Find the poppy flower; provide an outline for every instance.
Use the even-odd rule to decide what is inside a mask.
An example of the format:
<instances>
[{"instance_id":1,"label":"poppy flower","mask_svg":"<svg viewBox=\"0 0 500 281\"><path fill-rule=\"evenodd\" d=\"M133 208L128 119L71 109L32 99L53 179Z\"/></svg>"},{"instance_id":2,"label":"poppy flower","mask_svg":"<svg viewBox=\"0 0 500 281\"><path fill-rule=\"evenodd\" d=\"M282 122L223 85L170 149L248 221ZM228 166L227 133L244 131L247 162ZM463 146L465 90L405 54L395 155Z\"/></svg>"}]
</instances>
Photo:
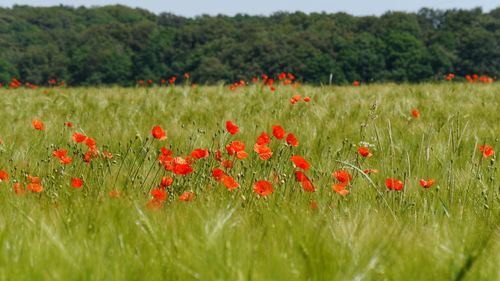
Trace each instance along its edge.
<instances>
[{"instance_id":1,"label":"poppy flower","mask_svg":"<svg viewBox=\"0 0 500 281\"><path fill-rule=\"evenodd\" d=\"M411 114L414 118L419 118L420 116L420 112L416 109L412 109Z\"/></svg>"},{"instance_id":2,"label":"poppy flower","mask_svg":"<svg viewBox=\"0 0 500 281\"><path fill-rule=\"evenodd\" d=\"M269 136L264 132L257 138L256 144L257 143L259 145L265 145L271 143L271 140Z\"/></svg>"},{"instance_id":3,"label":"poppy flower","mask_svg":"<svg viewBox=\"0 0 500 281\"><path fill-rule=\"evenodd\" d=\"M214 168L212 171L212 177L217 181L221 181L222 179L222 177L226 176L226 173L222 170L218 168Z\"/></svg>"},{"instance_id":4,"label":"poppy flower","mask_svg":"<svg viewBox=\"0 0 500 281\"><path fill-rule=\"evenodd\" d=\"M386 186L389 190L396 190L398 191L403 189L404 185L404 184L402 181L391 178L387 178L385 182Z\"/></svg>"},{"instance_id":5,"label":"poppy flower","mask_svg":"<svg viewBox=\"0 0 500 281\"><path fill-rule=\"evenodd\" d=\"M146 203L146 207L149 209L161 209L163 206L163 201L158 200L155 198L153 198Z\"/></svg>"},{"instance_id":6,"label":"poppy flower","mask_svg":"<svg viewBox=\"0 0 500 281\"><path fill-rule=\"evenodd\" d=\"M314 192L315 190L315 189L312 183L306 175L301 171L296 171L295 174L296 179L301 185L305 192Z\"/></svg>"},{"instance_id":7,"label":"poppy flower","mask_svg":"<svg viewBox=\"0 0 500 281\"><path fill-rule=\"evenodd\" d=\"M80 143L84 142L87 138L85 135L78 133L75 132L72 136L72 138L76 143Z\"/></svg>"},{"instance_id":8,"label":"poppy flower","mask_svg":"<svg viewBox=\"0 0 500 281\"><path fill-rule=\"evenodd\" d=\"M267 181L263 180L260 180L256 182L253 187L253 191L257 194L261 196L265 196L269 195L273 193L273 188L271 183Z\"/></svg>"},{"instance_id":9,"label":"poppy flower","mask_svg":"<svg viewBox=\"0 0 500 281\"><path fill-rule=\"evenodd\" d=\"M337 193L343 196L345 196L349 194L351 192L345 188L348 186L345 184L333 184L332 186L332 190Z\"/></svg>"},{"instance_id":10,"label":"poppy flower","mask_svg":"<svg viewBox=\"0 0 500 281\"><path fill-rule=\"evenodd\" d=\"M158 125L157 125L152 128L152 136L156 139L161 140L165 140L166 138L166 134L164 130Z\"/></svg>"},{"instance_id":11,"label":"poppy flower","mask_svg":"<svg viewBox=\"0 0 500 281\"><path fill-rule=\"evenodd\" d=\"M163 188L164 188L171 185L173 183L174 179L172 177L168 176L164 177L162 177L160 186Z\"/></svg>"},{"instance_id":12,"label":"poppy flower","mask_svg":"<svg viewBox=\"0 0 500 281\"><path fill-rule=\"evenodd\" d=\"M87 163L90 163L91 160L99 157L99 155L97 151L93 150L88 150L83 156L83 161Z\"/></svg>"},{"instance_id":13,"label":"poppy flower","mask_svg":"<svg viewBox=\"0 0 500 281\"><path fill-rule=\"evenodd\" d=\"M80 188L82 187L84 182L83 181L82 179L78 178L74 178L71 180L71 184L73 188Z\"/></svg>"},{"instance_id":14,"label":"poppy flower","mask_svg":"<svg viewBox=\"0 0 500 281\"><path fill-rule=\"evenodd\" d=\"M209 152L208 149L196 149L191 152L191 156L197 159L200 159L205 158L209 156Z\"/></svg>"},{"instance_id":15,"label":"poppy flower","mask_svg":"<svg viewBox=\"0 0 500 281\"><path fill-rule=\"evenodd\" d=\"M435 181L432 179L427 180L421 179L419 182L422 187L425 188L429 188L433 185Z\"/></svg>"},{"instance_id":16,"label":"poppy flower","mask_svg":"<svg viewBox=\"0 0 500 281\"><path fill-rule=\"evenodd\" d=\"M254 146L254 151L259 154L259 158L263 160L267 160L271 158L273 154L272 150L266 145L259 145L257 142Z\"/></svg>"},{"instance_id":17,"label":"poppy flower","mask_svg":"<svg viewBox=\"0 0 500 281\"><path fill-rule=\"evenodd\" d=\"M71 164L73 160L73 158L67 156L63 156L58 159L60 159L60 163L66 165Z\"/></svg>"},{"instance_id":18,"label":"poppy flower","mask_svg":"<svg viewBox=\"0 0 500 281\"><path fill-rule=\"evenodd\" d=\"M13 185L13 189L16 195L21 196L25 194L25 191L23 185L20 183L14 183Z\"/></svg>"},{"instance_id":19,"label":"poppy flower","mask_svg":"<svg viewBox=\"0 0 500 281\"><path fill-rule=\"evenodd\" d=\"M274 125L272 126L273 134L278 140L280 140L284 138L286 133L284 129L279 125Z\"/></svg>"},{"instance_id":20,"label":"poppy flower","mask_svg":"<svg viewBox=\"0 0 500 281\"><path fill-rule=\"evenodd\" d=\"M482 152L485 159L486 158L487 158L494 155L495 153L494 148L488 145L483 145L479 147L480 152Z\"/></svg>"},{"instance_id":21,"label":"poppy flower","mask_svg":"<svg viewBox=\"0 0 500 281\"><path fill-rule=\"evenodd\" d=\"M35 130L42 131L44 130L44 126L42 122L42 121L35 119L32 120L32 125Z\"/></svg>"},{"instance_id":22,"label":"poppy flower","mask_svg":"<svg viewBox=\"0 0 500 281\"><path fill-rule=\"evenodd\" d=\"M66 122L65 125L66 126L69 128L72 128L73 127L73 123L71 122Z\"/></svg>"},{"instance_id":23,"label":"poppy flower","mask_svg":"<svg viewBox=\"0 0 500 281\"><path fill-rule=\"evenodd\" d=\"M193 171L192 167L188 164L177 164L179 165L174 165L174 169L173 170L174 174L179 175L186 175L192 173Z\"/></svg>"},{"instance_id":24,"label":"poppy flower","mask_svg":"<svg viewBox=\"0 0 500 281\"><path fill-rule=\"evenodd\" d=\"M307 97L304 97L303 101L306 102L310 102L311 98L309 96L305 96Z\"/></svg>"},{"instance_id":25,"label":"poppy flower","mask_svg":"<svg viewBox=\"0 0 500 281\"><path fill-rule=\"evenodd\" d=\"M294 95L290 100L291 103L294 104L295 104L301 100L301 96L299 95Z\"/></svg>"},{"instance_id":26,"label":"poppy flower","mask_svg":"<svg viewBox=\"0 0 500 281\"><path fill-rule=\"evenodd\" d=\"M31 183L26 186L27 191L28 190L29 190L34 193L39 193L43 191L43 187L38 183Z\"/></svg>"},{"instance_id":27,"label":"poppy flower","mask_svg":"<svg viewBox=\"0 0 500 281\"><path fill-rule=\"evenodd\" d=\"M93 138L87 137L85 141L85 143L90 150L96 150L96 146L97 144L95 140Z\"/></svg>"},{"instance_id":28,"label":"poppy flower","mask_svg":"<svg viewBox=\"0 0 500 281\"><path fill-rule=\"evenodd\" d=\"M41 182L40 178L35 176L28 175L27 178L30 183L36 184L40 184Z\"/></svg>"},{"instance_id":29,"label":"poppy flower","mask_svg":"<svg viewBox=\"0 0 500 281\"><path fill-rule=\"evenodd\" d=\"M292 162L293 162L295 166L306 171L309 169L309 163L302 157L298 155L290 157Z\"/></svg>"},{"instance_id":30,"label":"poppy flower","mask_svg":"<svg viewBox=\"0 0 500 281\"><path fill-rule=\"evenodd\" d=\"M350 183L351 180L352 182L352 175L346 171L344 170L338 170L340 171L335 171L332 175L340 182L346 185Z\"/></svg>"},{"instance_id":31,"label":"poppy flower","mask_svg":"<svg viewBox=\"0 0 500 281\"><path fill-rule=\"evenodd\" d=\"M369 148L365 147L359 147L358 150L358 152L361 156L366 157L371 157L372 155L372 153L371 153Z\"/></svg>"},{"instance_id":32,"label":"poppy flower","mask_svg":"<svg viewBox=\"0 0 500 281\"><path fill-rule=\"evenodd\" d=\"M186 202L191 201L194 199L195 195L195 193L194 192L186 191L187 192L183 192L179 197L179 200L182 201Z\"/></svg>"},{"instance_id":33,"label":"poppy flower","mask_svg":"<svg viewBox=\"0 0 500 281\"><path fill-rule=\"evenodd\" d=\"M9 176L8 173L2 170L0 170L0 182L7 181L9 180Z\"/></svg>"},{"instance_id":34,"label":"poppy flower","mask_svg":"<svg viewBox=\"0 0 500 281\"><path fill-rule=\"evenodd\" d=\"M357 80L356 79L353 83L353 86L358 87L356 86L360 86L360 82Z\"/></svg>"},{"instance_id":35,"label":"poppy flower","mask_svg":"<svg viewBox=\"0 0 500 281\"><path fill-rule=\"evenodd\" d=\"M68 151L64 149L60 149L53 151L52 155L57 158L60 158L66 156Z\"/></svg>"},{"instance_id":36,"label":"poppy flower","mask_svg":"<svg viewBox=\"0 0 500 281\"><path fill-rule=\"evenodd\" d=\"M228 190L232 190L238 188L239 186L239 185L232 177L227 175L223 175L221 179L221 180L224 185Z\"/></svg>"},{"instance_id":37,"label":"poppy flower","mask_svg":"<svg viewBox=\"0 0 500 281\"><path fill-rule=\"evenodd\" d=\"M217 150L215 154L215 156L216 160L220 162L222 159L222 152L219 150Z\"/></svg>"},{"instance_id":38,"label":"poppy flower","mask_svg":"<svg viewBox=\"0 0 500 281\"><path fill-rule=\"evenodd\" d=\"M161 202L166 201L168 197L168 195L165 190L164 190L160 188L156 188L151 191L151 196L152 194L153 198Z\"/></svg>"},{"instance_id":39,"label":"poppy flower","mask_svg":"<svg viewBox=\"0 0 500 281\"><path fill-rule=\"evenodd\" d=\"M299 144L296 138L293 133L289 133L286 138L286 142L291 146L293 147L297 147Z\"/></svg>"},{"instance_id":40,"label":"poppy flower","mask_svg":"<svg viewBox=\"0 0 500 281\"><path fill-rule=\"evenodd\" d=\"M240 160L246 159L249 156L248 153L242 150L243 151L237 151L236 154L236 158Z\"/></svg>"},{"instance_id":41,"label":"poppy flower","mask_svg":"<svg viewBox=\"0 0 500 281\"><path fill-rule=\"evenodd\" d=\"M226 128L228 132L232 135L234 135L239 132L239 127L235 125L235 124L230 121L226 121Z\"/></svg>"},{"instance_id":42,"label":"poppy flower","mask_svg":"<svg viewBox=\"0 0 500 281\"><path fill-rule=\"evenodd\" d=\"M222 167L228 169L226 170L230 170L233 166L233 161L229 159L222 161L221 164Z\"/></svg>"}]
</instances>

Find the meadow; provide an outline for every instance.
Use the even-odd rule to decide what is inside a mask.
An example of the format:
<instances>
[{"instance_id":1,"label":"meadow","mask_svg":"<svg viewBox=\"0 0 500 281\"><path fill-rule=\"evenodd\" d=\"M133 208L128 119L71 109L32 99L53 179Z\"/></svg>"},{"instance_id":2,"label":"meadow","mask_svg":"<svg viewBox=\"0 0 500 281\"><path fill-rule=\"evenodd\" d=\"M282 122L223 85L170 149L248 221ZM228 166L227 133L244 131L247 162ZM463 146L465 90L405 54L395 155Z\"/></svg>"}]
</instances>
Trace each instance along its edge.
<instances>
[{"instance_id":1,"label":"meadow","mask_svg":"<svg viewBox=\"0 0 500 281\"><path fill-rule=\"evenodd\" d=\"M500 173L494 150L500 149L500 87L497 83L487 84L450 82L429 84L380 84L355 86L277 86L274 92L259 84L229 90L227 86L203 86L75 88L0 89L0 170L5 172L0 184L0 280L500 280ZM266 154L255 145L259 140L265 143ZM75 133L81 134L82 143L75 141ZM290 132L299 144L287 140Z\"/></svg>"}]
</instances>

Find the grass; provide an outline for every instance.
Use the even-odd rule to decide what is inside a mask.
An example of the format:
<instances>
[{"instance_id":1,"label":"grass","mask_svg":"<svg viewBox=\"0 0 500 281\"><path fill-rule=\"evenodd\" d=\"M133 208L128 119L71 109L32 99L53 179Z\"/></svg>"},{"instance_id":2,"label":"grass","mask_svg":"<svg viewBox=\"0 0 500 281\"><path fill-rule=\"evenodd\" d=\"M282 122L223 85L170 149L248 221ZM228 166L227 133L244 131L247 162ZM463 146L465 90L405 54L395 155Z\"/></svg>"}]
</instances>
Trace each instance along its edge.
<instances>
[{"instance_id":1,"label":"grass","mask_svg":"<svg viewBox=\"0 0 500 281\"><path fill-rule=\"evenodd\" d=\"M500 174L495 157L484 158L477 148L484 143L500 149L500 85L443 84L375 85L356 87L279 87L275 94L253 85L231 93L224 87L126 89L122 88L79 88L0 91L0 169L9 172L10 181L0 183L0 280L500 280ZM213 157L196 161L192 175L176 176L168 201L161 210L146 209L151 191L167 173L156 161L161 146L171 147L175 155L188 155L194 148L223 149L232 140L245 141L249 158L237 161L230 173L241 185L237 190L229 191L211 178L211 170L219 165ZM252 150L256 137L265 130L269 135L273 124L279 124L296 135L300 145L292 150L276 140L270 145L274 153L270 160L262 162ZM81 161L84 146L72 142L71 136L77 130L97 140L99 149L113 152L113 160L97 159L88 164ZM308 174L317 189L314 193L304 193L293 175L292 155L301 155L312 165ZM40 176L44 192L16 196L12 188L13 181L25 182L26 174ZM347 169L354 177L349 187L351 193L344 197L332 191L332 171ZM252 192L253 182L263 179L272 181L277 178L272 195L262 198ZM71 165L63 166L50 155L56 148L66 148L75 159ZM388 191L385 186L386 177L401 179L406 183L403 191ZM160 124L167 132L168 139L162 142L151 138L151 127ZM355 152L362 141L369 144L374 156L364 159ZM240 133L231 137L224 129L226 120L231 120L240 127ZM186 190L195 191L196 199L190 202L180 202L177 195ZM289 103L293 93L311 97L311 102ZM70 187L71 177L82 177L85 183L81 190ZM420 178L437 180L429 190L419 187ZM31 119L43 120L45 131L36 131L31 126ZM357 168L381 170L367 177L358 172ZM108 191L121 190L121 198L108 198ZM411 108L420 109L421 118L411 118ZM66 121L74 122L73 129L63 126ZM317 202L317 209L310 209L311 199Z\"/></svg>"}]
</instances>

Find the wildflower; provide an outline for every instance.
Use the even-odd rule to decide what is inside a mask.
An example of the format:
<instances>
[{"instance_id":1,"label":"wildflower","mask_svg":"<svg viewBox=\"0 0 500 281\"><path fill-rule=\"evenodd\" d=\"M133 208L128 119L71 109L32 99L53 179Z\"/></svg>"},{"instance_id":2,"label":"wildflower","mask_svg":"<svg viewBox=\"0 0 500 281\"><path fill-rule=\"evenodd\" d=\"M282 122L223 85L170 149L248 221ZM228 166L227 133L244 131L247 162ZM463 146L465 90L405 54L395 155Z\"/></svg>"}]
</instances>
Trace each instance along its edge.
<instances>
[{"instance_id":1,"label":"wildflower","mask_svg":"<svg viewBox=\"0 0 500 281\"><path fill-rule=\"evenodd\" d=\"M82 187L84 182L83 181L82 179L78 178L74 178L71 180L71 184L73 188L80 188Z\"/></svg>"},{"instance_id":2,"label":"wildflower","mask_svg":"<svg viewBox=\"0 0 500 281\"><path fill-rule=\"evenodd\" d=\"M42 121L35 119L33 119L32 122L32 126L33 126L35 130L42 131L44 130L44 126L42 122Z\"/></svg>"},{"instance_id":3,"label":"wildflower","mask_svg":"<svg viewBox=\"0 0 500 281\"><path fill-rule=\"evenodd\" d=\"M253 187L253 191L257 194L261 196L265 196L269 195L273 193L273 188L271 183L267 181L263 180L260 180L256 182Z\"/></svg>"},{"instance_id":4,"label":"wildflower","mask_svg":"<svg viewBox=\"0 0 500 281\"><path fill-rule=\"evenodd\" d=\"M358 152L361 156L366 157L371 157L372 155L372 153L371 153L369 148L365 147L359 147L358 150Z\"/></svg>"},{"instance_id":5,"label":"wildflower","mask_svg":"<svg viewBox=\"0 0 500 281\"><path fill-rule=\"evenodd\" d=\"M419 182L422 187L425 188L430 188L434 183L435 182L434 179L431 179L427 180L421 179Z\"/></svg>"},{"instance_id":6,"label":"wildflower","mask_svg":"<svg viewBox=\"0 0 500 281\"><path fill-rule=\"evenodd\" d=\"M186 191L187 192L183 192L179 197L179 200L182 201L186 202L191 201L194 199L195 195L195 193L194 192Z\"/></svg>"},{"instance_id":7,"label":"wildflower","mask_svg":"<svg viewBox=\"0 0 500 281\"><path fill-rule=\"evenodd\" d=\"M293 162L295 166L306 171L309 169L309 163L302 157L298 155L290 157L292 162Z\"/></svg>"},{"instance_id":8,"label":"wildflower","mask_svg":"<svg viewBox=\"0 0 500 281\"><path fill-rule=\"evenodd\" d=\"M341 171L336 171L332 174L337 180L343 184L347 185L348 184L352 181L352 175L346 171L344 170L339 170Z\"/></svg>"},{"instance_id":9,"label":"wildflower","mask_svg":"<svg viewBox=\"0 0 500 281\"><path fill-rule=\"evenodd\" d=\"M398 191L403 189L404 185L404 184L402 181L391 178L387 178L385 182L386 186L389 190L396 190Z\"/></svg>"},{"instance_id":10,"label":"wildflower","mask_svg":"<svg viewBox=\"0 0 500 281\"><path fill-rule=\"evenodd\" d=\"M494 148L488 145L483 145L479 147L480 152L482 152L485 159L486 158L487 158L494 155L495 153Z\"/></svg>"},{"instance_id":11,"label":"wildflower","mask_svg":"<svg viewBox=\"0 0 500 281\"><path fill-rule=\"evenodd\" d=\"M161 140L165 140L166 138L166 134L164 130L158 125L155 125L152 130L152 134L155 139Z\"/></svg>"},{"instance_id":12,"label":"wildflower","mask_svg":"<svg viewBox=\"0 0 500 281\"><path fill-rule=\"evenodd\" d=\"M234 135L239 132L239 127L235 125L235 124L230 121L226 121L226 128L228 132L232 135Z\"/></svg>"},{"instance_id":13,"label":"wildflower","mask_svg":"<svg viewBox=\"0 0 500 281\"><path fill-rule=\"evenodd\" d=\"M274 125L272 126L273 134L278 140L280 140L284 138L286 133L284 129L279 125Z\"/></svg>"}]
</instances>

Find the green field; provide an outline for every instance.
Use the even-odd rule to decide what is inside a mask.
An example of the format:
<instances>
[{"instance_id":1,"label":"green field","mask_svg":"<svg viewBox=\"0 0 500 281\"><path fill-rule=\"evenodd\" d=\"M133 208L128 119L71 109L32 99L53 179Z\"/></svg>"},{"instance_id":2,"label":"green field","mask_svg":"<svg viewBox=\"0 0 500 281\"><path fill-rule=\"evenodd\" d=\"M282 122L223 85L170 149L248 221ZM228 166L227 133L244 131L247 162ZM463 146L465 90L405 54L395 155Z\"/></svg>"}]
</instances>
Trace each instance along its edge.
<instances>
[{"instance_id":1,"label":"green field","mask_svg":"<svg viewBox=\"0 0 500 281\"><path fill-rule=\"evenodd\" d=\"M478 147L485 144L500 150L500 85L444 83L439 84L403 85L387 84L356 87L278 87L274 93L258 84L230 91L226 87L118 88L68 88L0 90L0 169L9 174L9 180L0 182L0 280L500 280L500 173L496 155L484 157ZM212 169L221 165L213 156L218 148L223 152L223 159L231 159L224 147L233 140L244 141L249 157L243 160L235 159L233 168L226 172L241 185L230 191L212 177ZM158 157L162 146L170 148L175 156L188 156L195 148L208 148L211 155L192 164L194 172L184 176L174 175L159 164ZM254 142L263 131L272 136L271 126L278 124L297 137L300 146L292 148L274 137L270 145L274 155L265 162L253 151ZM112 160L102 156L87 164L81 158L87 147L72 140L74 131L96 139L98 150L112 152ZM297 169L289 159L294 155L302 155L311 166L306 173L315 187L315 192L305 192L293 174ZM167 174L174 178L168 198L159 209L147 208L152 191ZM331 172L348 170L354 178L347 188L351 192L344 197L331 190L336 181ZM43 192L16 195L12 186L17 182L27 185L27 175L40 177ZM269 180L275 191L265 198L255 194L252 187L257 180ZM55 149L67 149L74 162L64 166L52 154ZM384 182L390 177L402 180L405 185L402 191L388 190ZM167 132L167 140L152 139L151 129L158 124ZM231 136L226 130L227 119L239 125L239 133ZM190 202L179 201L179 194L192 190L197 196ZM361 145L368 146L374 156L362 158L356 150ZM290 99L294 94L311 97L311 101L291 104ZM420 186L419 179L435 179L435 184L426 190ZM69 182L76 177L84 180L83 188L73 188ZM44 122L44 131L35 130L31 123L34 118ZM376 168L380 172L366 175L359 171ZM410 113L415 107L422 115L415 119ZM120 191L119 198L109 197L110 191ZM65 122L73 122L73 128L65 127ZM310 208L313 200L318 208Z\"/></svg>"}]
</instances>

